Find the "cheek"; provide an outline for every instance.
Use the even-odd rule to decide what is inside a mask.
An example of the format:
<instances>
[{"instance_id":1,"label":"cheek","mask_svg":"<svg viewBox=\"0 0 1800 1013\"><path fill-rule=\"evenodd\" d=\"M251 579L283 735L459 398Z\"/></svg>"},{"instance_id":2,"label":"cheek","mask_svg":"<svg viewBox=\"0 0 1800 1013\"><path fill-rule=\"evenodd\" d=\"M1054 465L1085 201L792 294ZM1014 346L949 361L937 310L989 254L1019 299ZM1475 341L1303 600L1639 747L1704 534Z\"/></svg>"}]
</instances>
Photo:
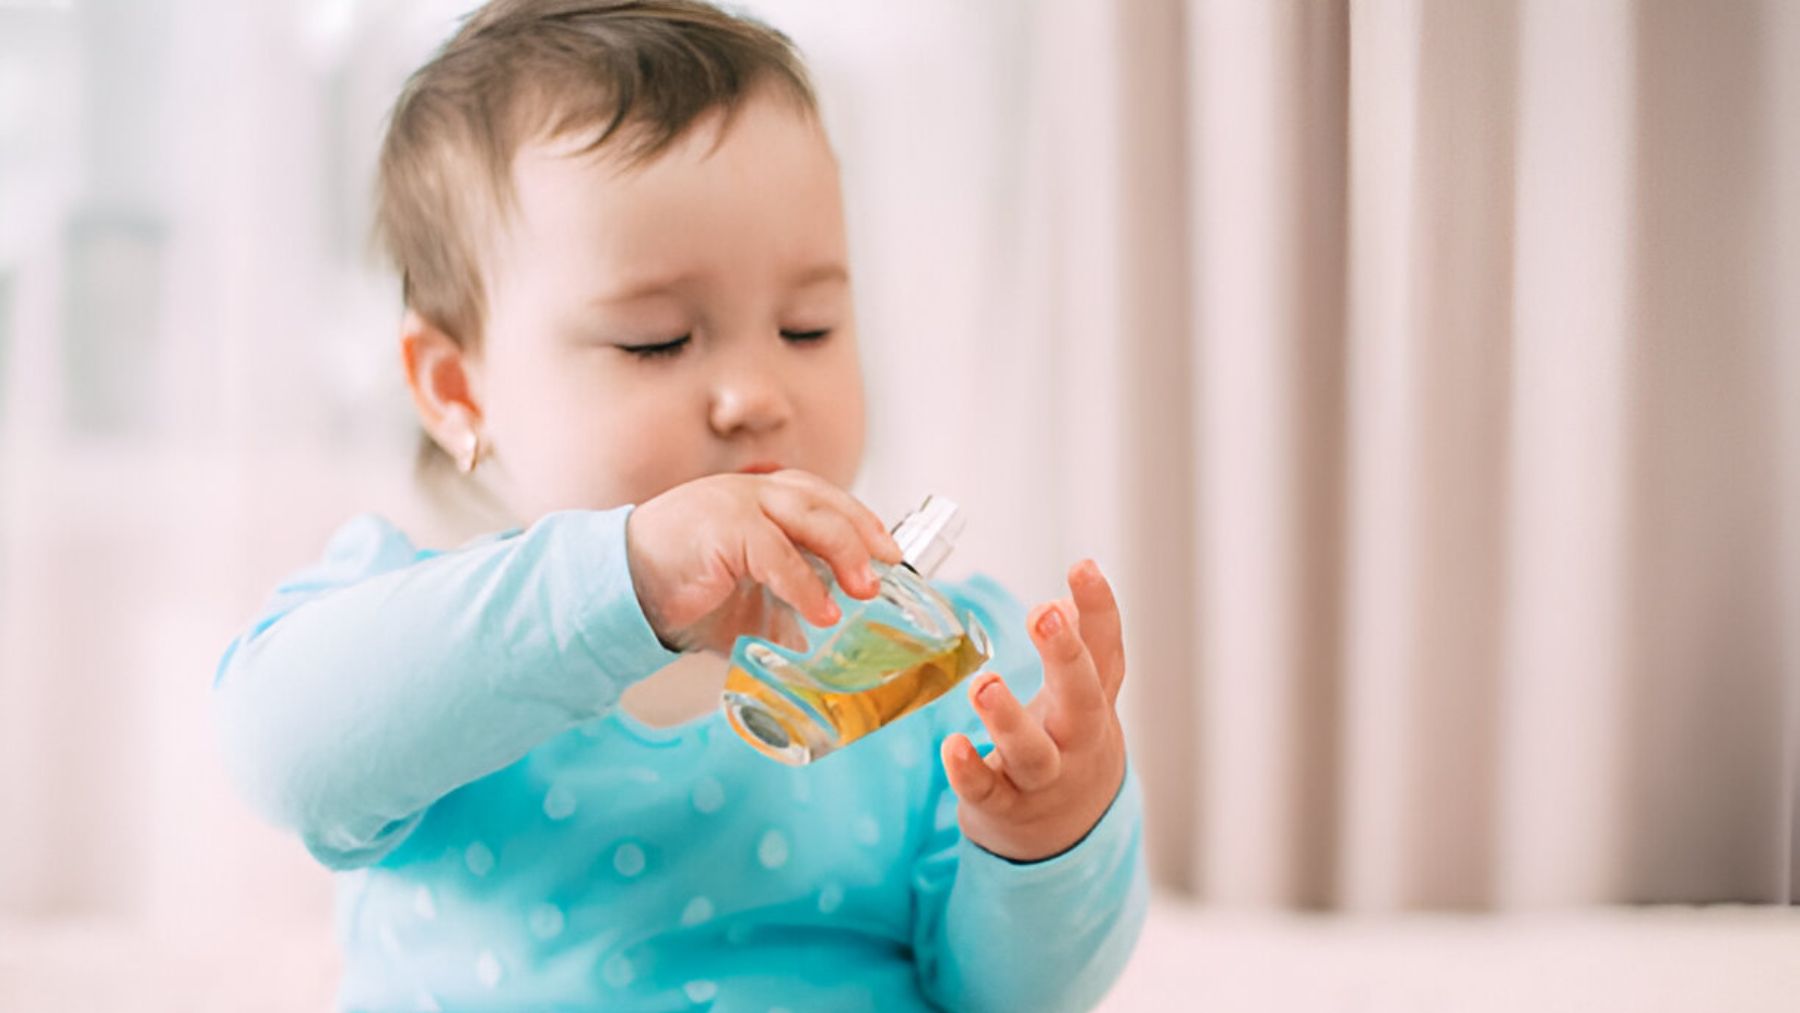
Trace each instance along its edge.
<instances>
[{"instance_id":1,"label":"cheek","mask_svg":"<svg viewBox=\"0 0 1800 1013\"><path fill-rule=\"evenodd\" d=\"M674 454L646 455L633 446L614 459L611 466L598 470L593 477L595 489L604 489L604 506L609 507L630 503L641 504L684 482L697 477L698 472L694 467L677 466Z\"/></svg>"},{"instance_id":2,"label":"cheek","mask_svg":"<svg viewBox=\"0 0 1800 1013\"><path fill-rule=\"evenodd\" d=\"M516 501L516 509L534 518L550 511L575 508L602 509L637 501L633 491L640 479L636 449L654 419L644 418L600 364L576 355L538 361L515 360L493 373L485 404L496 454L504 458L506 497Z\"/></svg>"},{"instance_id":3,"label":"cheek","mask_svg":"<svg viewBox=\"0 0 1800 1013\"><path fill-rule=\"evenodd\" d=\"M690 478L705 466L704 449L689 438L695 427L686 417L687 402L681 392L634 381L621 385L596 383L578 387L554 406L555 418L546 421L557 432L547 435L545 444L556 448L539 462L546 485L555 488L563 504L601 510L629 503L641 503Z\"/></svg>"},{"instance_id":4,"label":"cheek","mask_svg":"<svg viewBox=\"0 0 1800 1013\"><path fill-rule=\"evenodd\" d=\"M854 483L860 470L865 442L866 420L858 398L857 409L853 418L847 418L838 433L833 451L835 457L837 474L831 476L840 487L847 489Z\"/></svg>"},{"instance_id":5,"label":"cheek","mask_svg":"<svg viewBox=\"0 0 1800 1013\"><path fill-rule=\"evenodd\" d=\"M845 362L837 363L823 382L815 388L812 416L821 460L827 478L842 487L849 488L859 471L865 442L866 426L865 393L856 357L851 353Z\"/></svg>"}]
</instances>

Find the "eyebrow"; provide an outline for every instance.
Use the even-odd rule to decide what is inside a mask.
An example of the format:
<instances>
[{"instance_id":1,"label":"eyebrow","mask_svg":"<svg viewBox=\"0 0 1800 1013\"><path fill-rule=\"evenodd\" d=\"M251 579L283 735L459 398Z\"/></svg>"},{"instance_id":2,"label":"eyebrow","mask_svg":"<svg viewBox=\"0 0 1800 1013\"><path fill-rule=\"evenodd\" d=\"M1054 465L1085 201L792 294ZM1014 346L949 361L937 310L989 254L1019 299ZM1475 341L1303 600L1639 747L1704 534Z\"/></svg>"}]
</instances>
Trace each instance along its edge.
<instances>
[{"instance_id":1,"label":"eyebrow","mask_svg":"<svg viewBox=\"0 0 1800 1013\"><path fill-rule=\"evenodd\" d=\"M667 277L639 280L628 283L616 290L599 295L592 301L597 304L624 303L672 293L693 278L691 271ZM828 262L814 265L797 272L787 280L787 287L797 289L830 282L848 283L848 271L842 263Z\"/></svg>"}]
</instances>

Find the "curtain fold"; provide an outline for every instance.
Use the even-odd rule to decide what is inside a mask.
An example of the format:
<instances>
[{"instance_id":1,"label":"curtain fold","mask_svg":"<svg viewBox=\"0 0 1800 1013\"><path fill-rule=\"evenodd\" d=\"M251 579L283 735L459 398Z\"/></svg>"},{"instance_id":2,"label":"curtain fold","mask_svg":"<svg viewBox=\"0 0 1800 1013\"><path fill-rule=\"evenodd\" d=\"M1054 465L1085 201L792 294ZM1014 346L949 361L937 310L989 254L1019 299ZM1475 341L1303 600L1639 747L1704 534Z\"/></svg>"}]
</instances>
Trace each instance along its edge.
<instances>
[{"instance_id":1,"label":"curtain fold","mask_svg":"<svg viewBox=\"0 0 1800 1013\"><path fill-rule=\"evenodd\" d=\"M1122 332L1186 328L1184 350L1156 335L1120 356L1170 355L1127 374L1146 396L1121 398L1133 435L1191 424L1189 435L1129 442L1126 531L1133 533L1134 725L1151 795L1153 864L1161 881L1215 903L1361 909L1531 907L1593 902L1790 900L1793 896L1796 696L1792 407L1796 394L1791 255L1796 185L1791 64L1800 60L1794 17L1774 4L1524 3L1140 4L1117 8L1126 172L1118 202L1125 261L1093 264L1092 284L1125 291ZM1168 540L1170 503L1191 511L1191 541ZM1185 137L1179 172L1170 172L1170 133Z\"/></svg>"}]
</instances>

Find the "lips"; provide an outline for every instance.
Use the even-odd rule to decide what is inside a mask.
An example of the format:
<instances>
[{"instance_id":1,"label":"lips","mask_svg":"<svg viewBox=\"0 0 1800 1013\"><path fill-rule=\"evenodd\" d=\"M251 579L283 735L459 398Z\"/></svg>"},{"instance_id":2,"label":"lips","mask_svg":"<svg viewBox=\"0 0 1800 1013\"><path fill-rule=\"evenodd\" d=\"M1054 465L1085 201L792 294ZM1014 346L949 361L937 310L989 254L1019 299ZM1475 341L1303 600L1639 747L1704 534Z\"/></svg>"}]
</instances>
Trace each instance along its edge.
<instances>
[{"instance_id":1,"label":"lips","mask_svg":"<svg viewBox=\"0 0 1800 1013\"><path fill-rule=\"evenodd\" d=\"M740 473L755 474L765 474L781 470L783 466L779 462L765 461L757 461L744 466L738 469Z\"/></svg>"}]
</instances>

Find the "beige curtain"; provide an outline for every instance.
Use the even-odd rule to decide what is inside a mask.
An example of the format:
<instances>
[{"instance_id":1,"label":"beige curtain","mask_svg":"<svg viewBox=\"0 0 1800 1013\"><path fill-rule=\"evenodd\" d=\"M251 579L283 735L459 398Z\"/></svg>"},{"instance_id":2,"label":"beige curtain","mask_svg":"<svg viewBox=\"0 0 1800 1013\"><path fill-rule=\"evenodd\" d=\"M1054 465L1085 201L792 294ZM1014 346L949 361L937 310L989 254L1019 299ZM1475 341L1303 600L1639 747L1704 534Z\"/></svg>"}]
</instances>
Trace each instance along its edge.
<instances>
[{"instance_id":1,"label":"beige curtain","mask_svg":"<svg viewBox=\"0 0 1800 1013\"><path fill-rule=\"evenodd\" d=\"M1134 641L1130 721L1149 792L1154 871L1165 884L1218 904L1380 909L1794 899L1800 731L1800 426L1800 258L1800 11L1789 3L1321 2L1058 5L1037 24L1038 143L1064 157L1033 215L1076 225L1048 235L1054 266L1036 279L1071 374L1104 387L1067 426L1112 434L1068 485L1072 500L1115 516ZM1078 325L1097 303L1119 322L1107 369L1083 368L1099 334Z\"/></svg>"}]
</instances>

